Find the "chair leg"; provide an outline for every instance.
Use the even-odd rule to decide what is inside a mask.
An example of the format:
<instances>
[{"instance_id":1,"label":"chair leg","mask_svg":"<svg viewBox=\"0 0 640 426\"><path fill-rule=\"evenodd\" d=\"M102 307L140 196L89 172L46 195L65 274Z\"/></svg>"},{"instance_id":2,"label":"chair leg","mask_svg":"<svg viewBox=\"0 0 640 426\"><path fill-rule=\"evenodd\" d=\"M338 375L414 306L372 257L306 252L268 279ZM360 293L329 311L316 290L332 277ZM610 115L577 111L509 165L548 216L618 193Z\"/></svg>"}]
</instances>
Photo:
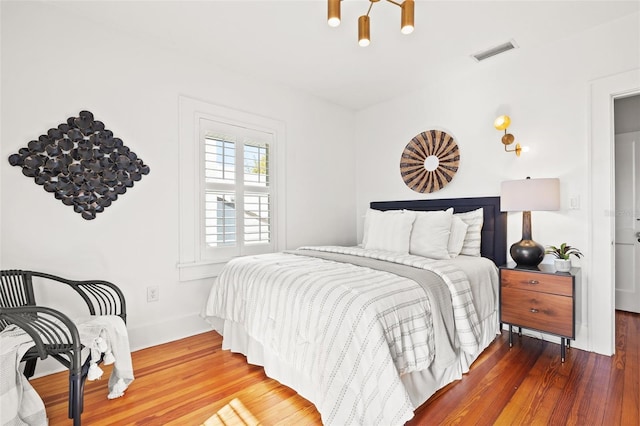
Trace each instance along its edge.
<instances>
[{"instance_id":1,"label":"chair leg","mask_svg":"<svg viewBox=\"0 0 640 426\"><path fill-rule=\"evenodd\" d=\"M72 418L74 426L81 426L81 415L84 409L84 390L90 364L91 358L88 356L83 364L79 373L70 373L69 394L69 418Z\"/></svg>"},{"instance_id":2,"label":"chair leg","mask_svg":"<svg viewBox=\"0 0 640 426\"><path fill-rule=\"evenodd\" d=\"M24 372L23 373L26 378L29 379L34 375L37 361L37 358L33 358L26 361L25 364Z\"/></svg>"},{"instance_id":3,"label":"chair leg","mask_svg":"<svg viewBox=\"0 0 640 426\"><path fill-rule=\"evenodd\" d=\"M83 409L83 379L81 375L74 374L70 374L69 393L69 418L73 418L73 426L81 426L81 416Z\"/></svg>"}]
</instances>

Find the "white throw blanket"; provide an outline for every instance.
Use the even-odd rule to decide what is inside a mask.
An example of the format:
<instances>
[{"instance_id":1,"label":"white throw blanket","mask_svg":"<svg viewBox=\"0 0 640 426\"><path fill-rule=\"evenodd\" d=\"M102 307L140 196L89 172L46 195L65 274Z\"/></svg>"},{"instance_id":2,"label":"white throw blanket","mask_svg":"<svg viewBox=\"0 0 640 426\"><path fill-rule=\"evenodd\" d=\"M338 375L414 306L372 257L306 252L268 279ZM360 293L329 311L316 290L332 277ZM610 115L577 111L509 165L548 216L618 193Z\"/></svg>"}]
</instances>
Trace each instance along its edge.
<instances>
[{"instance_id":1,"label":"white throw blanket","mask_svg":"<svg viewBox=\"0 0 640 426\"><path fill-rule=\"evenodd\" d=\"M3 426L20 426L24 425L39 426L48 424L44 404L35 390L18 368L21 360L26 351L33 346L33 342L28 334L16 326L10 325L0 333L0 421Z\"/></svg>"},{"instance_id":2,"label":"white throw blanket","mask_svg":"<svg viewBox=\"0 0 640 426\"><path fill-rule=\"evenodd\" d=\"M124 322L119 316L92 316L74 320L84 346L83 355L91 356L91 364L87 380L101 379L102 371L96 362L103 353L105 365L114 364L108 383L109 392L107 398L112 399L123 396L125 391L134 378L127 330ZM2 410L1 415L2 425L47 425L43 401L28 382L19 369L20 360L24 354L33 344L29 335L21 329L13 325L8 327L0 334L2 338L1 379ZM41 410L43 421L39 420Z\"/></svg>"},{"instance_id":3,"label":"white throw blanket","mask_svg":"<svg viewBox=\"0 0 640 426\"><path fill-rule=\"evenodd\" d=\"M80 335L81 341L86 349L90 349L90 355L92 360L87 378L87 380L95 380L101 378L102 371L96 362L100 359L100 354L104 354L104 365L114 364L108 383L109 392L108 399L114 399L122 396L134 377L127 330L124 321L118 316L91 316L74 320Z\"/></svg>"}]
</instances>

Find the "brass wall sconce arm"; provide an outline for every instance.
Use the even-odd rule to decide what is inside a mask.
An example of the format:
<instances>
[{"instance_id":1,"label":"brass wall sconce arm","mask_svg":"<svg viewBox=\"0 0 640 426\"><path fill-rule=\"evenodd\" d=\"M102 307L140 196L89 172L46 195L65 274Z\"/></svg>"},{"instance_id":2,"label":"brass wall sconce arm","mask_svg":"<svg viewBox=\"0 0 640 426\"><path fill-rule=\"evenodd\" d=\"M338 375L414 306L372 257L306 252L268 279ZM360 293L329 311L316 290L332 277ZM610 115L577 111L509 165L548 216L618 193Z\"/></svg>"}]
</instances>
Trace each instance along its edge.
<instances>
[{"instance_id":1,"label":"brass wall sconce arm","mask_svg":"<svg viewBox=\"0 0 640 426\"><path fill-rule=\"evenodd\" d=\"M505 152L515 152L518 157L520 156L523 149L519 143L516 144L514 149L508 149L507 147L515 142L515 138L513 134L507 133L507 129L510 125L511 121L510 117L506 115L502 115L497 118L494 122L494 127L498 130L504 130L504 134L501 139Z\"/></svg>"}]
</instances>

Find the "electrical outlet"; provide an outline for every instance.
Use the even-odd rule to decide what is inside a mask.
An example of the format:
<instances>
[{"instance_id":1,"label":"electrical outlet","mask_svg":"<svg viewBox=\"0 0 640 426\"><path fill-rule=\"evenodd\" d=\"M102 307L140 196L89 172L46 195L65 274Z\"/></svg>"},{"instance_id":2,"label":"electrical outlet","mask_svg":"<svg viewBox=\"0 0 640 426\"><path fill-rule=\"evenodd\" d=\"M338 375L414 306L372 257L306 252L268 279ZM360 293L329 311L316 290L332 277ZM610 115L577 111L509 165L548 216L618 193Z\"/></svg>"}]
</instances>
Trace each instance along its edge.
<instances>
[{"instance_id":1,"label":"electrical outlet","mask_svg":"<svg viewBox=\"0 0 640 426\"><path fill-rule=\"evenodd\" d=\"M159 286L151 286L147 287L147 302L155 302L159 301Z\"/></svg>"}]
</instances>

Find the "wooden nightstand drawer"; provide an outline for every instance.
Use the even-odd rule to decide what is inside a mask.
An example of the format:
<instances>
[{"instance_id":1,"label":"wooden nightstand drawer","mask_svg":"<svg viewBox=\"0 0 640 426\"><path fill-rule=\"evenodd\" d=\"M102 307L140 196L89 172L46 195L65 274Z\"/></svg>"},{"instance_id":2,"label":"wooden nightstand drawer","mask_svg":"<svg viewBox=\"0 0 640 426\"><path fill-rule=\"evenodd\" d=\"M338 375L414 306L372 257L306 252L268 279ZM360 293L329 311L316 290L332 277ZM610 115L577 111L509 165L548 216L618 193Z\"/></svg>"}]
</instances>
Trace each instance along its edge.
<instances>
[{"instance_id":1,"label":"wooden nightstand drawer","mask_svg":"<svg viewBox=\"0 0 640 426\"><path fill-rule=\"evenodd\" d=\"M515 270L503 269L501 272L501 285L503 289L508 288L528 290L553 294L568 296L573 296L573 278L571 275L545 274L521 270Z\"/></svg>"},{"instance_id":2,"label":"wooden nightstand drawer","mask_svg":"<svg viewBox=\"0 0 640 426\"><path fill-rule=\"evenodd\" d=\"M573 308L573 301L571 297L505 287L503 285L501 296L501 321L506 323L551 333L574 339Z\"/></svg>"}]
</instances>

